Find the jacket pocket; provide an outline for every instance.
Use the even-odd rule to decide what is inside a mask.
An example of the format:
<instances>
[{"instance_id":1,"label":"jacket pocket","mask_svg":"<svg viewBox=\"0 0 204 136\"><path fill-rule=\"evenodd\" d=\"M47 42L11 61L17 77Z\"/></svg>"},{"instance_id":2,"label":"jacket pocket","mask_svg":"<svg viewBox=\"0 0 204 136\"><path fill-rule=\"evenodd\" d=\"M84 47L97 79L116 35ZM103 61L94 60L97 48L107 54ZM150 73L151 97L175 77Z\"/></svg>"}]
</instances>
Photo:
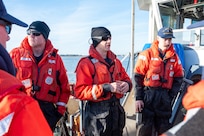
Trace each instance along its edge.
<instances>
[{"instance_id":1,"label":"jacket pocket","mask_svg":"<svg viewBox=\"0 0 204 136\"><path fill-rule=\"evenodd\" d=\"M33 65L32 61L22 61L21 59L20 63L20 67L18 67L17 73L17 77L20 77L20 79L23 79L31 77L32 73L32 63Z\"/></svg>"}]
</instances>

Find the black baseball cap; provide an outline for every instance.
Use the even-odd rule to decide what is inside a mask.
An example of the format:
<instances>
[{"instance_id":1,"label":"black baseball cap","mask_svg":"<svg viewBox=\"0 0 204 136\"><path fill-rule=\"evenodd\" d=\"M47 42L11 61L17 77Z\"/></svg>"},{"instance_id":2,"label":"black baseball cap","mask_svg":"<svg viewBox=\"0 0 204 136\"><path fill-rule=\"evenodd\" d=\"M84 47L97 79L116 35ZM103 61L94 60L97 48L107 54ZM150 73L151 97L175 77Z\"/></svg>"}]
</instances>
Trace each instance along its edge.
<instances>
[{"instance_id":1,"label":"black baseball cap","mask_svg":"<svg viewBox=\"0 0 204 136\"><path fill-rule=\"evenodd\" d=\"M176 38L173 36L173 32L172 28L168 27L165 27L161 28L158 32L158 36L160 36L160 37L165 39L170 38Z\"/></svg>"},{"instance_id":2,"label":"black baseball cap","mask_svg":"<svg viewBox=\"0 0 204 136\"><path fill-rule=\"evenodd\" d=\"M7 11L2 0L0 0L0 19L4 20L12 24L15 24L23 27L27 27L28 25L20 20L7 13Z\"/></svg>"}]
</instances>

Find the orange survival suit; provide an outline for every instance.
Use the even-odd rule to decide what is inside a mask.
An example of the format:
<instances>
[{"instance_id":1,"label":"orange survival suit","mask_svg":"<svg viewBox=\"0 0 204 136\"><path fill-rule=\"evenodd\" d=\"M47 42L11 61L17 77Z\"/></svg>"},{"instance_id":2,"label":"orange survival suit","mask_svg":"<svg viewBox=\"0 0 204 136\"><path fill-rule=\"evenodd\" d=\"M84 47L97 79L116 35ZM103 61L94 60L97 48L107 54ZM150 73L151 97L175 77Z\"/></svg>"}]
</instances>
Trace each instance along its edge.
<instances>
[{"instance_id":1,"label":"orange survival suit","mask_svg":"<svg viewBox=\"0 0 204 136\"><path fill-rule=\"evenodd\" d=\"M160 54L158 48L158 41L156 40L150 48L144 51L139 55L135 68L135 72L136 88L137 92L136 96L136 100L141 100L143 99L144 87L160 88L164 88L169 90L171 91L170 93L176 94L181 84L183 75L183 69L181 63L181 62L176 54L175 50L173 49L173 45L170 46L163 59L160 56Z\"/></svg>"},{"instance_id":2,"label":"orange survival suit","mask_svg":"<svg viewBox=\"0 0 204 136\"><path fill-rule=\"evenodd\" d=\"M33 98L28 96L25 93L21 92L25 89L21 82L18 80L13 76L2 70L0 70L0 121L1 125L0 130L0 135L5 136L52 136L53 134L44 117L37 102Z\"/></svg>"},{"instance_id":3,"label":"orange survival suit","mask_svg":"<svg viewBox=\"0 0 204 136\"><path fill-rule=\"evenodd\" d=\"M57 54L57 50L53 46L50 40L46 41L44 52L40 60L36 60L39 59L33 55L32 50L28 42L28 36L22 42L20 46L12 50L10 54L13 61L14 65L17 70L16 77L23 83L26 88L26 93L34 97L38 102L42 111L48 122L53 131L57 122L66 111L66 107L70 94L70 89L67 74L61 57Z\"/></svg>"},{"instance_id":4,"label":"orange survival suit","mask_svg":"<svg viewBox=\"0 0 204 136\"><path fill-rule=\"evenodd\" d=\"M117 81L123 81L128 83L130 91L132 87L131 81L125 70L122 66L121 62L117 59L115 54L109 50L107 53L107 57L105 61L101 56L96 50L92 44L89 50L89 56L85 57L80 60L76 69L76 74L77 80L75 88L75 96L82 100L87 100L84 110L83 123L83 127L85 131L85 135L108 135L106 136L115 135L119 136L122 135L125 124L125 113L124 108L120 105L120 100L123 96L123 94L114 93L110 92L109 83Z\"/></svg>"},{"instance_id":5,"label":"orange survival suit","mask_svg":"<svg viewBox=\"0 0 204 136\"><path fill-rule=\"evenodd\" d=\"M80 99L83 100L88 100L97 102L100 101L107 100L111 98L113 94L110 92L106 92L108 93L104 94L103 87L105 84L113 82L119 80L125 81L129 84L129 88L132 88L132 84L130 79L128 75L126 74L125 70L122 66L121 62L117 59L115 54L112 53L114 52L108 51L107 57L111 59L112 62L110 66L99 54L92 45L89 51L89 57L85 57L80 60L76 69L77 73L77 80L75 88L75 96ZM123 97L123 94L119 94L118 93L114 94L118 99Z\"/></svg>"},{"instance_id":6,"label":"orange survival suit","mask_svg":"<svg viewBox=\"0 0 204 136\"><path fill-rule=\"evenodd\" d=\"M16 77L25 85L27 94L33 96L39 100L55 103L62 103L66 104L68 101L70 94L68 79L67 75L66 74L66 70L62 61L61 57L57 54L57 50L52 45L50 40L47 40L46 45L46 46L42 60L37 64L33 55L31 47L30 47L28 42L28 38L26 37L22 42L19 48L14 48L10 53L12 59L15 67L17 71Z\"/></svg>"},{"instance_id":7,"label":"orange survival suit","mask_svg":"<svg viewBox=\"0 0 204 136\"><path fill-rule=\"evenodd\" d=\"M137 62L135 66L135 86L136 90L135 93L135 97L136 101L141 99L144 103L144 107L142 111L142 123L135 125L139 128L138 131L138 135L151 135L153 126L156 131L160 134L166 130L168 130L171 125L168 121L171 115L171 102L173 98L177 93L182 82L183 76L183 71L181 63L172 45L169 47L165 54L160 53L158 45L159 43L157 40L153 42L152 46L148 49L144 51L139 54Z\"/></svg>"}]
</instances>

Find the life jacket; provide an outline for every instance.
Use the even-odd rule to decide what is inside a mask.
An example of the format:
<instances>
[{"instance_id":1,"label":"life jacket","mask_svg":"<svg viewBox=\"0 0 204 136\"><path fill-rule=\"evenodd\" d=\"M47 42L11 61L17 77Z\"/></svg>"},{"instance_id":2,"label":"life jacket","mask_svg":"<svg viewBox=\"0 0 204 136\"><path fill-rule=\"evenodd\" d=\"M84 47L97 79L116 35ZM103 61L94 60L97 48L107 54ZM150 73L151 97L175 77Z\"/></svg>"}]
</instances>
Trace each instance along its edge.
<instances>
[{"instance_id":1,"label":"life jacket","mask_svg":"<svg viewBox=\"0 0 204 136\"><path fill-rule=\"evenodd\" d=\"M117 64L120 62L115 59L113 63L112 63L108 69L110 71L107 71L107 66L103 64L96 59L97 58L91 58L93 57L89 56L88 57L93 65L94 69L94 73L92 73L92 77L94 80L93 79L93 84L97 84L101 82L110 82L114 82L118 80L121 80L121 74L120 72L122 71L118 71L118 68L119 64ZM106 77L107 81L103 79L106 79L103 77ZM109 81L108 80L109 78Z\"/></svg>"},{"instance_id":2,"label":"life jacket","mask_svg":"<svg viewBox=\"0 0 204 136\"><path fill-rule=\"evenodd\" d=\"M46 60L42 60L44 64L41 66L36 66L38 65L34 62L33 61L33 57L22 54L20 60L19 66L18 66L21 71L17 71L17 78L20 79L25 86L27 90L27 94L31 95L32 97L34 94L37 99L52 102L57 102L58 98L59 98L60 90L59 86L57 84L57 79L56 66L57 61L56 50L54 50L50 52L51 53L47 56Z\"/></svg>"},{"instance_id":3,"label":"life jacket","mask_svg":"<svg viewBox=\"0 0 204 136\"><path fill-rule=\"evenodd\" d=\"M135 73L138 73L142 75L145 75L143 85L149 87L160 87L168 89L171 89L172 87L174 77L184 76L183 75L182 66L180 61L173 48L173 46L170 46L163 59L160 56L158 49L158 43L156 42L152 47L144 51L139 55L138 59L138 63L136 64Z\"/></svg>"},{"instance_id":4,"label":"life jacket","mask_svg":"<svg viewBox=\"0 0 204 136\"><path fill-rule=\"evenodd\" d=\"M18 80L13 76L4 71L0 70L0 81L1 85L0 94L0 124L0 135L3 136L11 136L15 135L24 136L28 135L31 136L37 135L42 136L51 136L52 132L47 123L43 115L37 102L32 98L28 96L25 93L21 92L25 89L21 82ZM43 126L38 126L38 125L42 125Z\"/></svg>"},{"instance_id":5,"label":"life jacket","mask_svg":"<svg viewBox=\"0 0 204 136\"><path fill-rule=\"evenodd\" d=\"M37 64L36 64L34 56L30 53L32 49L22 48L16 48L12 50L11 55L14 62L15 66L17 69L17 73L16 77L25 85L27 94L33 96L37 99L44 101L50 102L57 103L62 92L62 90L67 91L67 94L69 94L68 85L68 79L66 75L66 71L64 67L64 69L59 69L62 62L59 55L57 54L57 50L53 48L53 47L49 41L47 41L46 46L42 60ZM60 72L64 72L64 82L66 82L66 85L62 85L59 79L59 74ZM63 99L66 104L69 96L62 96L67 98L63 98Z\"/></svg>"},{"instance_id":6,"label":"life jacket","mask_svg":"<svg viewBox=\"0 0 204 136\"><path fill-rule=\"evenodd\" d=\"M111 62L109 64L102 58L98 56L100 56L97 52L94 47L91 46L90 49L92 53L87 57L82 58L79 62L76 69L76 73L77 79L75 89L75 96L80 99L82 100L99 101L107 100L111 98L113 94L114 93L108 92L104 94L103 89L103 84L114 82L118 80L128 82L130 85L130 90L132 86L132 85L131 81L129 77L122 66L121 62L111 53L109 51L109 56L108 56ZM123 94L121 94L115 93L114 95L118 98L124 97L123 96Z\"/></svg>"}]
</instances>

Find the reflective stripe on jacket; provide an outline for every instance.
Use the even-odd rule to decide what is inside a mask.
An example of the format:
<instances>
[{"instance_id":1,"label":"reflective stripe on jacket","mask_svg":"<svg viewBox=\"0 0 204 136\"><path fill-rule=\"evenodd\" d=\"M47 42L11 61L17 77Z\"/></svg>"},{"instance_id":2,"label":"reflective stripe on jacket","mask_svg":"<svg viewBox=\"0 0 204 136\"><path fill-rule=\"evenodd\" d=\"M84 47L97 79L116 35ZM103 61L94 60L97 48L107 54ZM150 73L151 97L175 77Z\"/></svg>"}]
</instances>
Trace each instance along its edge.
<instances>
[{"instance_id":1,"label":"reflective stripe on jacket","mask_svg":"<svg viewBox=\"0 0 204 136\"><path fill-rule=\"evenodd\" d=\"M67 103L70 93L69 85L65 67L61 58L57 53L57 51L53 46L49 39L48 41L47 39L46 46L42 60L37 64L33 55L32 50L28 42L28 38L26 37L22 42L20 46L20 47L13 49L10 54L14 64L17 70L17 78L22 81L22 82L25 86L27 90L26 91L28 95L32 95L35 94L36 98L40 100L56 103L57 102L62 102Z\"/></svg>"},{"instance_id":2,"label":"reflective stripe on jacket","mask_svg":"<svg viewBox=\"0 0 204 136\"><path fill-rule=\"evenodd\" d=\"M37 102L33 98L26 95L25 93L21 92L24 88L24 87L20 81L18 80L13 76L4 71L0 70L0 123L0 135L3 136L15 136L13 135L20 136L51 136L53 135L51 130L44 117Z\"/></svg>"},{"instance_id":3,"label":"reflective stripe on jacket","mask_svg":"<svg viewBox=\"0 0 204 136\"><path fill-rule=\"evenodd\" d=\"M104 93L103 90L103 84L110 83L118 80L127 82L129 85L131 90L132 85L131 81L121 63L111 51L108 52L108 57L111 61L110 65L105 61L95 49L92 45L89 51L89 55L93 58L92 62L88 57L85 57L80 60L76 69L76 77L75 96L78 98L84 100L96 101L100 101L110 99L113 94L110 92ZM115 93L116 97L120 98L124 96L120 94Z\"/></svg>"},{"instance_id":4,"label":"reflective stripe on jacket","mask_svg":"<svg viewBox=\"0 0 204 136\"><path fill-rule=\"evenodd\" d=\"M166 53L163 59L160 56L158 48L158 41L155 41L151 47L151 48L148 49L139 54L139 55L135 68L135 73L146 76L144 78L144 83L143 81L144 86L155 87L160 87L168 89L171 89L172 87L174 77L183 77L183 72L181 63L172 45L169 48L166 52Z\"/></svg>"}]
</instances>

